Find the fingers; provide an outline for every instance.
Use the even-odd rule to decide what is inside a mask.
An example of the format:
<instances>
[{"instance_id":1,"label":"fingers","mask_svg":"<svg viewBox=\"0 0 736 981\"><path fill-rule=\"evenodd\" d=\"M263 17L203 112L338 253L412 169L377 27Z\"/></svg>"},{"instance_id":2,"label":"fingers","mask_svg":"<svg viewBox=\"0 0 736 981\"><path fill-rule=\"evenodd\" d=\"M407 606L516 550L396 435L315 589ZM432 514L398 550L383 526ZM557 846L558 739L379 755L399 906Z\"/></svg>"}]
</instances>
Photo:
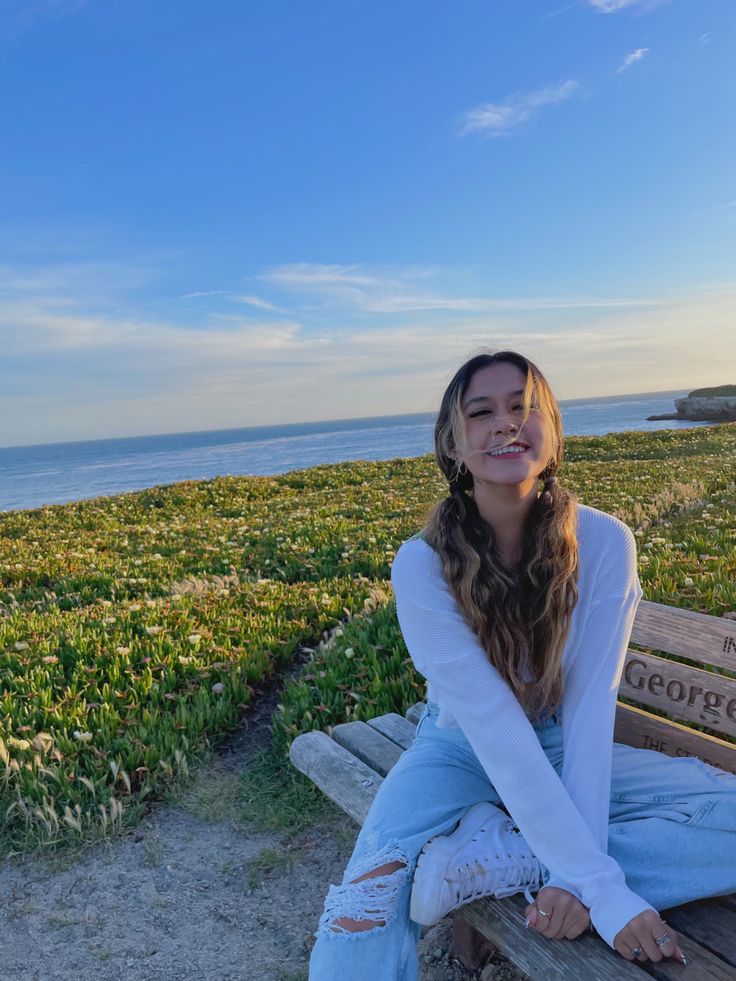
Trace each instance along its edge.
<instances>
[{"instance_id":1,"label":"fingers","mask_svg":"<svg viewBox=\"0 0 736 981\"><path fill-rule=\"evenodd\" d=\"M680 958L681 953L676 932L657 915L650 911L633 919L617 936L614 945L618 952L627 960L642 962L649 960L657 962L667 957ZM667 935L667 943L657 944L656 940ZM638 955L633 952L640 948Z\"/></svg>"},{"instance_id":2,"label":"fingers","mask_svg":"<svg viewBox=\"0 0 736 981\"><path fill-rule=\"evenodd\" d=\"M535 929L549 939L574 939L587 929L589 921L587 911L581 916L579 903L576 908L570 909L563 904L558 904L547 910L545 906L541 907L551 916L543 916L537 904L537 915Z\"/></svg>"},{"instance_id":3,"label":"fingers","mask_svg":"<svg viewBox=\"0 0 736 981\"><path fill-rule=\"evenodd\" d=\"M588 929L590 921L588 915L582 916L576 914L564 922L563 927L564 932L563 937L570 940L575 939Z\"/></svg>"},{"instance_id":4,"label":"fingers","mask_svg":"<svg viewBox=\"0 0 736 981\"><path fill-rule=\"evenodd\" d=\"M544 907L541 907L550 915L543 915L537 903L537 917L535 927L537 931L541 933L549 939L556 939L562 923L563 915L558 909L554 907L548 910Z\"/></svg>"},{"instance_id":5,"label":"fingers","mask_svg":"<svg viewBox=\"0 0 736 981\"><path fill-rule=\"evenodd\" d=\"M534 902L527 907L525 912L535 930L549 939L574 939L587 929L590 921L587 908L567 891L553 887L543 887Z\"/></svg>"}]
</instances>

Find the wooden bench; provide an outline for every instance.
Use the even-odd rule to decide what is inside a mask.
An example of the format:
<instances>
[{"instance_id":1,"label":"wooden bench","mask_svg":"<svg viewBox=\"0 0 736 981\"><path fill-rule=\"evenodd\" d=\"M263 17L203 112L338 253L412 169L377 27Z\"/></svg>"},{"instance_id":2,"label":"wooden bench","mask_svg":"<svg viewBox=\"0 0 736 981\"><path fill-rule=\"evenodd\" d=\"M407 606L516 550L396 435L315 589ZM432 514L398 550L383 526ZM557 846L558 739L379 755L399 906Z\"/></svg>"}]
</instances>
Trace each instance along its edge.
<instances>
[{"instance_id":1,"label":"wooden bench","mask_svg":"<svg viewBox=\"0 0 736 981\"><path fill-rule=\"evenodd\" d=\"M618 693L643 707L617 702L614 741L678 756L693 755L724 770L736 773L736 744L689 727L686 722L702 725L724 736L736 737L736 680L722 672L736 672L736 622L642 600L638 609L630 641L641 649L629 649ZM690 981L736 981L736 896L701 900L666 911L665 919L678 933L689 963L686 967L670 959L639 964L625 960L592 931L572 941L547 939L524 926L526 898L520 893L502 900L487 898L465 905L454 914L454 952L468 969L476 969L493 946L534 981L560 979L590 981L644 981L642 972L663 979L686 977ZM410 707L405 718L392 713L363 722L358 721L334 726L330 736L316 730L296 737L290 748L291 762L361 825L384 777L411 742L423 703ZM691 664L684 664L653 652L685 657ZM724 860L736 862L736 847ZM646 707L664 711L666 718L648 711ZM711 672L695 665L711 665Z\"/></svg>"}]
</instances>

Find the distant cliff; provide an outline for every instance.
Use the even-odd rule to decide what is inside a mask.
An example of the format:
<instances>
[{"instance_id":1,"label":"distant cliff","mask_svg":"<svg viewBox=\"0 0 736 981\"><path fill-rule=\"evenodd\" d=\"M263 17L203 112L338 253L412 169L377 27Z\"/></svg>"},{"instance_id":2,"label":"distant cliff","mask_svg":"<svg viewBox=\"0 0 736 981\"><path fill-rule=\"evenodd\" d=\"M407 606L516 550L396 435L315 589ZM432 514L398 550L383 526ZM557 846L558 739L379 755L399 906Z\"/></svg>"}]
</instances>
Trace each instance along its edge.
<instances>
[{"instance_id":1,"label":"distant cliff","mask_svg":"<svg viewBox=\"0 0 736 981\"><path fill-rule=\"evenodd\" d=\"M688 397L674 400L676 413L672 414L660 415L647 417L648 420L677 419L692 421L712 421L717 422L736 421L736 385L725 385L717 387L697 389L689 393Z\"/></svg>"}]
</instances>

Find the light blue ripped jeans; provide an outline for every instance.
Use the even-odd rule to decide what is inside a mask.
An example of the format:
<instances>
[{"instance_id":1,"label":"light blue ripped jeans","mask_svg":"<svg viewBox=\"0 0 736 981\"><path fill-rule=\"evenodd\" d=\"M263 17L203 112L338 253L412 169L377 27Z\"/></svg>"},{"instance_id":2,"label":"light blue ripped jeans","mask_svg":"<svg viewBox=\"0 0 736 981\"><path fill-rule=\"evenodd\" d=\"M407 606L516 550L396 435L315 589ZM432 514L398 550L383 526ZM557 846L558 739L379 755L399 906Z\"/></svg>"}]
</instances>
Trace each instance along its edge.
<instances>
[{"instance_id":1,"label":"light blue ripped jeans","mask_svg":"<svg viewBox=\"0 0 736 981\"><path fill-rule=\"evenodd\" d=\"M438 705L429 702L422 712L415 739L383 781L360 832L340 886L330 886L310 959L309 981L418 981L417 943L422 930L408 915L413 874L420 851L431 837L450 833L465 811L480 800L503 805L461 729L437 729ZM694 900L736 892L736 776L691 757L671 757L661 753L614 742L608 852L622 867L629 887L659 911ZM533 725L546 754L560 777L563 756L561 711ZM350 932L332 925L340 916L386 923L363 931ZM405 866L390 874L352 882L366 873L397 860ZM543 884L549 880L549 870L541 864Z\"/></svg>"}]
</instances>

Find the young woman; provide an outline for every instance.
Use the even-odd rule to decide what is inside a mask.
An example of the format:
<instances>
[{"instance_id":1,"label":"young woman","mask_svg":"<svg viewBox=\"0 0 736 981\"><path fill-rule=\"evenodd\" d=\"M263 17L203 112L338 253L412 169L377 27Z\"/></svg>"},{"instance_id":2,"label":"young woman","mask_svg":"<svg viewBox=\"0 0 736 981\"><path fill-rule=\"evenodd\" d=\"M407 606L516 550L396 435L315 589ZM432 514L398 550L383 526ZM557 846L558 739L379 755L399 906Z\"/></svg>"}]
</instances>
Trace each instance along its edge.
<instances>
[{"instance_id":1,"label":"young woman","mask_svg":"<svg viewBox=\"0 0 736 981\"><path fill-rule=\"evenodd\" d=\"M414 664L428 682L427 701L414 741L385 779L360 832L341 884L329 889L310 962L310 981L416 981L418 974L417 942L422 928L473 898L526 892L528 925L550 939L575 938L591 926L627 960L684 959L677 936L657 912L689 901L736 891L736 777L693 758L677 758L612 742L617 691L635 613L642 594L637 575L635 537L621 520L577 501L556 479L563 452L560 409L542 372L520 353L480 353L457 370L444 395L435 428L436 460L449 485L449 495L434 507L423 531L400 545L391 572L400 626Z\"/></svg>"}]
</instances>

